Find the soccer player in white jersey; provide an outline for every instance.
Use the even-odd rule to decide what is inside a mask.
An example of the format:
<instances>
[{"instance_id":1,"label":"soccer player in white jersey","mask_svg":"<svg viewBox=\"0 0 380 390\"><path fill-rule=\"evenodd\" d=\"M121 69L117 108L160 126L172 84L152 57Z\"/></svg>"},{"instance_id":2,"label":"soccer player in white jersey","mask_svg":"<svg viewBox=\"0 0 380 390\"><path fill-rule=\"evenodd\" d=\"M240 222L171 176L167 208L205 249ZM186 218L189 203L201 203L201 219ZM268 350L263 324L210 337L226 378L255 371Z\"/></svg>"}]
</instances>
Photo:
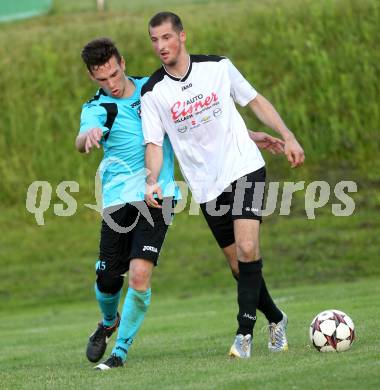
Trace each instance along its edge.
<instances>
[{"instance_id":1,"label":"soccer player in white jersey","mask_svg":"<svg viewBox=\"0 0 380 390\"><path fill-rule=\"evenodd\" d=\"M160 251L171 219L172 201L179 198L179 192L174 180L174 155L168 137L164 142L164 163L159 178L164 184L163 209L148 208L144 200L145 189L144 144L140 114L140 91L148 77L133 77L125 75L125 62L113 42L107 38L99 38L91 41L82 49L82 58L87 66L90 77L100 88L94 97L84 104L82 109L80 131L76 139L76 148L83 153L102 147L105 153L100 167L102 185L103 217L101 231L99 257L96 266L95 294L103 318L88 341L86 356L92 362L98 362L102 357L106 349L108 339L119 327L115 346L110 357L95 367L101 371L123 366L126 360L128 351L141 326L150 303L151 293L150 283L153 268L157 263ZM118 309L124 278L127 271L129 271L128 289L120 317Z\"/></svg>"},{"instance_id":2,"label":"soccer player in white jersey","mask_svg":"<svg viewBox=\"0 0 380 390\"><path fill-rule=\"evenodd\" d=\"M184 177L201 209L216 240L229 261L232 271L238 282L238 328L229 355L241 358L250 358L253 330L256 320L256 308L263 312L269 323L269 340L268 347L270 351L286 351L288 347L286 335L287 317L274 303L268 291L262 273L262 261L259 245L259 235L265 178L265 163L254 141L254 133L248 132L246 126L235 105L248 106L263 123L280 134L284 141L284 152L292 167L299 167L304 162L304 151L270 102L256 91L240 73L228 58L218 56L190 55L186 48L186 35L179 17L171 12L160 12L149 21L149 33L154 50L162 63L162 67L152 74L142 90L142 119L146 148L146 166L150 173L147 179L147 193L145 199L150 206L160 207L154 196L162 197L158 179L162 164L162 146L165 135L169 137Z\"/></svg>"}]
</instances>

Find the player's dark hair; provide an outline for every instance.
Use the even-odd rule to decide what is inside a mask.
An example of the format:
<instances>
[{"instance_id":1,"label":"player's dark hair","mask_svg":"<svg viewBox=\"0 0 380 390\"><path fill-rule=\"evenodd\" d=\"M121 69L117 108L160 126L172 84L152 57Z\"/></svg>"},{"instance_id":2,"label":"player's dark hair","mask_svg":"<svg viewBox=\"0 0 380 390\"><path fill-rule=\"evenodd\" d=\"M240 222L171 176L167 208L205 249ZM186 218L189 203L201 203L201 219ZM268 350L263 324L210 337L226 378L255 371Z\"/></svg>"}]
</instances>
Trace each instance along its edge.
<instances>
[{"instance_id":1,"label":"player's dark hair","mask_svg":"<svg viewBox=\"0 0 380 390\"><path fill-rule=\"evenodd\" d=\"M81 56L88 69L91 73L95 68L105 64L105 63L109 61L112 56L116 56L115 57L119 64L121 63L121 56L113 41L110 39L105 37L101 37L92 40L85 45L81 52Z\"/></svg>"},{"instance_id":2,"label":"player's dark hair","mask_svg":"<svg viewBox=\"0 0 380 390\"><path fill-rule=\"evenodd\" d=\"M171 12L162 12L158 13L152 17L149 23L149 27L156 27L161 25L164 23L169 22L172 24L173 28L176 32L180 32L184 30L181 19L180 20L179 16Z\"/></svg>"}]
</instances>

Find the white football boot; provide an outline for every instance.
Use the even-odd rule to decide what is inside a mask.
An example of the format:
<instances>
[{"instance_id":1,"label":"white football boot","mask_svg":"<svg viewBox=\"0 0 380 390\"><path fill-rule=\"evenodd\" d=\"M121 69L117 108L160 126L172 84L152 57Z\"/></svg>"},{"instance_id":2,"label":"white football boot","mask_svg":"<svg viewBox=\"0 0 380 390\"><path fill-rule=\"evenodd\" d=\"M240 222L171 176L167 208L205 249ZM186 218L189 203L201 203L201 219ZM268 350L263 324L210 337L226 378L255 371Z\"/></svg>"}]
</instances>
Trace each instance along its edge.
<instances>
[{"instance_id":1,"label":"white football boot","mask_svg":"<svg viewBox=\"0 0 380 390\"><path fill-rule=\"evenodd\" d=\"M233 344L230 349L229 356L233 357L244 358L250 358L251 354L252 336L249 334L245 335L240 334L236 335L235 340Z\"/></svg>"},{"instance_id":2,"label":"white football boot","mask_svg":"<svg viewBox=\"0 0 380 390\"><path fill-rule=\"evenodd\" d=\"M284 318L278 323L269 323L269 338L268 347L269 351L274 352L288 351L288 344L286 334L286 330L288 322L288 318L284 312L282 312Z\"/></svg>"}]
</instances>

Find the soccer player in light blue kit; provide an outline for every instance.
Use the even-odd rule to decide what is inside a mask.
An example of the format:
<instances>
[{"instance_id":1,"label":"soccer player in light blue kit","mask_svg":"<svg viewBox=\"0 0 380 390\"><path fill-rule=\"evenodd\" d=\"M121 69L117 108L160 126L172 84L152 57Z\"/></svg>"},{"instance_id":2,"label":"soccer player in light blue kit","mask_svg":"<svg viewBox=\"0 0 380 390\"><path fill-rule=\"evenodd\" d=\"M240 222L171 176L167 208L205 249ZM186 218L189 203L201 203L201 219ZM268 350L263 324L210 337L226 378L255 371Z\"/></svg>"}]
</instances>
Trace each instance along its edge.
<instances>
[{"instance_id":1,"label":"soccer player in light blue kit","mask_svg":"<svg viewBox=\"0 0 380 390\"><path fill-rule=\"evenodd\" d=\"M149 208L144 201L145 182L144 153L145 149L140 116L140 96L141 88L148 78L126 77L125 72L125 62L112 41L106 37L90 41L83 49L81 54L92 80L96 82L100 88L92 99L83 105L81 117L80 132L76 139L76 149L82 153L88 153L95 147L104 149L104 156L99 168L102 185L103 215L101 231L99 257L96 266L96 274L95 293L103 318L89 339L86 354L90 362L98 362L104 355L109 337L119 328L115 345L109 358L95 367L100 371L123 366L130 346L143 322L151 297L150 283L153 267L157 264L158 258L172 215L174 203L179 197L179 190L174 181L174 160L172 148L169 139L165 139L163 168L160 175L163 191L162 209ZM125 274L129 272L129 284L121 315L117 313Z\"/></svg>"}]
</instances>

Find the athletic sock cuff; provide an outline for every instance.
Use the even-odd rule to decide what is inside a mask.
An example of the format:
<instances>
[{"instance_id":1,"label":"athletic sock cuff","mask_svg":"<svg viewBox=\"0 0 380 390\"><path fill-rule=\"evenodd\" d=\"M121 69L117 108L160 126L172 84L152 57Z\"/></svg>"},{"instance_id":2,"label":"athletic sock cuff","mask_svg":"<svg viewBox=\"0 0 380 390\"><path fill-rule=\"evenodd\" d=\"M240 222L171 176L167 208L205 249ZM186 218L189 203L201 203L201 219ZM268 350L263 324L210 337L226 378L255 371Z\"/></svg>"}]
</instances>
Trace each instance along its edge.
<instances>
[{"instance_id":1,"label":"athletic sock cuff","mask_svg":"<svg viewBox=\"0 0 380 390\"><path fill-rule=\"evenodd\" d=\"M119 298L121 294L121 289L115 294L104 293L100 291L97 285L97 283L95 283L95 293L96 297L98 300L102 300L103 302L112 301Z\"/></svg>"},{"instance_id":2,"label":"athletic sock cuff","mask_svg":"<svg viewBox=\"0 0 380 390\"><path fill-rule=\"evenodd\" d=\"M136 290L131 287L128 287L127 295L135 296L136 297L143 302L144 302L145 305L149 305L150 304L151 292L151 288L150 288L145 291L140 291Z\"/></svg>"},{"instance_id":3,"label":"athletic sock cuff","mask_svg":"<svg viewBox=\"0 0 380 390\"><path fill-rule=\"evenodd\" d=\"M256 261L244 262L238 260L239 273L251 273L260 272L263 266L262 261L262 259L260 259Z\"/></svg>"},{"instance_id":4,"label":"athletic sock cuff","mask_svg":"<svg viewBox=\"0 0 380 390\"><path fill-rule=\"evenodd\" d=\"M146 296L150 296L151 294L151 288L150 288L145 291L140 291L133 289L135 288L129 287L128 286L128 291L129 291L133 294L146 297Z\"/></svg>"}]
</instances>

